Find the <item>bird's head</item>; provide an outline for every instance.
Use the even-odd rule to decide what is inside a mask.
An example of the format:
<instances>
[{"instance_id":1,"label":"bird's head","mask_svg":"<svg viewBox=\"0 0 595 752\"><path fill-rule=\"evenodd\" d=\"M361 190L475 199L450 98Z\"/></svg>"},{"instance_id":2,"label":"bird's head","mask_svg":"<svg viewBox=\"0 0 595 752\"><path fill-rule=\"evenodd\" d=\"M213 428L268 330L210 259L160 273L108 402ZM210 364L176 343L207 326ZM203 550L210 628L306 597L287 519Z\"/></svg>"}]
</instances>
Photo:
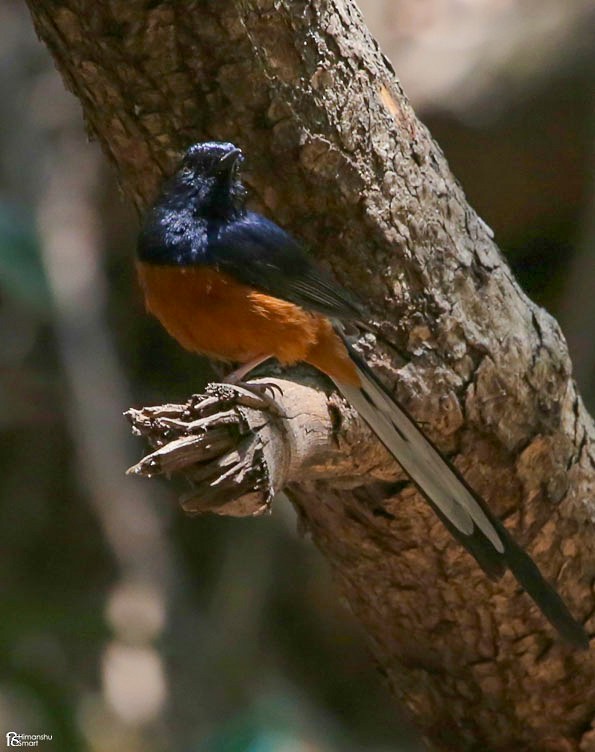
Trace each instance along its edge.
<instances>
[{"instance_id":1,"label":"bird's head","mask_svg":"<svg viewBox=\"0 0 595 752\"><path fill-rule=\"evenodd\" d=\"M245 192L239 176L239 168L244 158L241 150L233 144L226 142L206 142L195 144L188 148L174 177L175 183L179 190L187 192L198 213L225 215L243 208Z\"/></svg>"}]
</instances>

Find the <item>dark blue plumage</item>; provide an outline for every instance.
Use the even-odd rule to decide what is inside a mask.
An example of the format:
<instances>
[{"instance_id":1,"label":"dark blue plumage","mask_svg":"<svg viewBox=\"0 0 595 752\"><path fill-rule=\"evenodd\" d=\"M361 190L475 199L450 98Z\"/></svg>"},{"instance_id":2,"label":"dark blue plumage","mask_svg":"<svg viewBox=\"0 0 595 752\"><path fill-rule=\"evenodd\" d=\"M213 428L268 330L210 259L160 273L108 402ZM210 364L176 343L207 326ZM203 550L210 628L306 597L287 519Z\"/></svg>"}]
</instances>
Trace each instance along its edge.
<instances>
[{"instance_id":1,"label":"dark blue plumage","mask_svg":"<svg viewBox=\"0 0 595 752\"><path fill-rule=\"evenodd\" d=\"M150 264L188 266L207 265L232 275L237 281L310 310L340 319L362 318L363 307L347 292L314 266L301 246L285 231L268 218L245 209L245 191L238 177L237 169L241 159L240 151L231 144L210 142L190 147L179 171L166 183L158 200L146 216L138 243L138 257L141 262Z\"/></svg>"}]
</instances>

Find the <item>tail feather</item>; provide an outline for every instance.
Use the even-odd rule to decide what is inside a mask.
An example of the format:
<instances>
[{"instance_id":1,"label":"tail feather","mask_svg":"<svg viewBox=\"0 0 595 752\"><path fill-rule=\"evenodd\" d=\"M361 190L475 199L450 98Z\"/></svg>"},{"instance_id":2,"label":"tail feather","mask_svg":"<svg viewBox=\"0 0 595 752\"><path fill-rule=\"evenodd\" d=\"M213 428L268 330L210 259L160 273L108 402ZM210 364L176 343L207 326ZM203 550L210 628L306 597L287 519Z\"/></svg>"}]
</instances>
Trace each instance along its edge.
<instances>
[{"instance_id":1,"label":"tail feather","mask_svg":"<svg viewBox=\"0 0 595 752\"><path fill-rule=\"evenodd\" d=\"M406 410L395 401L365 362L344 339L345 344L356 367L361 383L360 388L336 381L336 385L343 395L358 412L405 471L453 535L474 557L487 574L493 578L501 576L507 567L564 639L576 646L584 649L588 648L588 637L582 625L574 619L555 589L547 583L529 555L517 545L505 527L467 483L458 470L444 458L435 446L422 432Z\"/></svg>"}]
</instances>

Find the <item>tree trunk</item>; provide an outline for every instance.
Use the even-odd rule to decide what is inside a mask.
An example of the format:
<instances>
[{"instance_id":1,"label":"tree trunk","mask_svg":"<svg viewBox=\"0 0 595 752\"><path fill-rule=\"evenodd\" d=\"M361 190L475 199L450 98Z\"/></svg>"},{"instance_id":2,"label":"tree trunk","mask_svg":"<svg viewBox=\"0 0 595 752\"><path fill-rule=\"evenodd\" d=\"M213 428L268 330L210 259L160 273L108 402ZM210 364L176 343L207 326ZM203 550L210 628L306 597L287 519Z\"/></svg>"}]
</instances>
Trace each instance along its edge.
<instances>
[{"instance_id":1,"label":"tree trunk","mask_svg":"<svg viewBox=\"0 0 595 752\"><path fill-rule=\"evenodd\" d=\"M565 342L555 321L523 295L494 243L490 231L468 205L441 152L412 111L388 63L365 28L355 4L349 0L223 0L145 3L138 0L29 0L37 30L51 50L69 88L81 99L88 128L115 164L124 191L141 211L189 143L207 138L237 142L247 154L246 176L255 204L302 240L342 283L366 301L375 318L377 337L367 334L363 346L369 361L444 452L450 453L469 481L507 523L578 617L594 631L595 428L576 391ZM560 643L510 575L493 585L452 538L399 471L383 453L375 470L348 485L313 471L292 484L292 498L315 542L328 559L353 610L368 634L372 651L393 692L408 705L424 734L441 749L595 750L595 651L578 653ZM348 413L334 404L334 418ZM341 482L349 473L339 462ZM399 369L398 352L408 363Z\"/></svg>"}]
</instances>

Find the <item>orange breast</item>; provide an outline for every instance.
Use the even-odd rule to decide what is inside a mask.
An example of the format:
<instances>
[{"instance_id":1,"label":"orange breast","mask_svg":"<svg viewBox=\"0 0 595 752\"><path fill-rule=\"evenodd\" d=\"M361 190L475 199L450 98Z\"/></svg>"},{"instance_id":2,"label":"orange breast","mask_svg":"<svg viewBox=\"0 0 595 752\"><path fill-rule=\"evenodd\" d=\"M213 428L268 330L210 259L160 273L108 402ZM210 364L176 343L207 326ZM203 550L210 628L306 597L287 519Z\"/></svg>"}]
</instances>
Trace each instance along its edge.
<instances>
[{"instance_id":1,"label":"orange breast","mask_svg":"<svg viewBox=\"0 0 595 752\"><path fill-rule=\"evenodd\" d=\"M157 317L164 327L185 349L205 354L216 359L245 363L262 356L274 356L284 365L302 361L308 362L334 378L351 383L359 383L353 365L342 342L333 330L331 322L323 316L308 312L296 305L267 295L239 283L229 276L207 267L162 266L137 262L138 276L144 293L147 310Z\"/></svg>"}]
</instances>

